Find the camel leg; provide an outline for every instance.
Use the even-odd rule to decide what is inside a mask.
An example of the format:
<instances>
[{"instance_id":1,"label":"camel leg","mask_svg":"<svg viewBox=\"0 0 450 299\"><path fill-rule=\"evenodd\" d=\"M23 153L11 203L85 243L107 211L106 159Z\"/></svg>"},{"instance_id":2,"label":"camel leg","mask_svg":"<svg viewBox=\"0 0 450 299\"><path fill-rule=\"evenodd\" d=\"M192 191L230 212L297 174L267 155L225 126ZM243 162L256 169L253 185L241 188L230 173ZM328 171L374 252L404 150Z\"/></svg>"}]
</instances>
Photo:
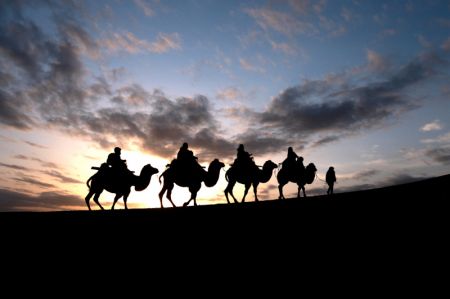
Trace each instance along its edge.
<instances>
[{"instance_id":1,"label":"camel leg","mask_svg":"<svg viewBox=\"0 0 450 299\"><path fill-rule=\"evenodd\" d=\"M171 197L173 188L174 188L174 184L170 184L168 187L167 194L167 199L169 200L173 207L177 207L176 206L173 202Z\"/></svg>"},{"instance_id":2,"label":"camel leg","mask_svg":"<svg viewBox=\"0 0 450 299\"><path fill-rule=\"evenodd\" d=\"M225 190L225 195L228 202L229 204L230 202L228 198L228 192L231 195L234 201L234 203L238 203L238 202L233 193L233 189L236 182L234 181L229 181L229 182Z\"/></svg>"},{"instance_id":3,"label":"camel leg","mask_svg":"<svg viewBox=\"0 0 450 299\"><path fill-rule=\"evenodd\" d=\"M257 202L259 201L257 195L257 188L259 183L253 183L253 189L255 197L255 201Z\"/></svg>"},{"instance_id":4,"label":"camel leg","mask_svg":"<svg viewBox=\"0 0 450 299\"><path fill-rule=\"evenodd\" d=\"M302 188L304 197L308 197L306 195L305 189L305 186L303 184Z\"/></svg>"},{"instance_id":5,"label":"camel leg","mask_svg":"<svg viewBox=\"0 0 450 299\"><path fill-rule=\"evenodd\" d=\"M90 212L91 210L90 203L90 199L94 194L94 192L93 191L89 191L88 195L85 197L85 201L89 210Z\"/></svg>"},{"instance_id":6,"label":"camel leg","mask_svg":"<svg viewBox=\"0 0 450 299\"><path fill-rule=\"evenodd\" d=\"M279 183L278 189L279 191L279 199L282 200L280 199L285 199L285 198L283 194L283 188L286 183L282 182L284 183Z\"/></svg>"},{"instance_id":7,"label":"camel leg","mask_svg":"<svg viewBox=\"0 0 450 299\"><path fill-rule=\"evenodd\" d=\"M127 204L127 199L130 193L131 192L126 192L128 193L125 193L123 197L124 205L126 210L128 209Z\"/></svg>"},{"instance_id":8,"label":"camel leg","mask_svg":"<svg viewBox=\"0 0 450 299\"><path fill-rule=\"evenodd\" d=\"M245 198L251 185L251 183L246 183L245 186L244 194L242 200L242 202L245 202Z\"/></svg>"},{"instance_id":9,"label":"camel leg","mask_svg":"<svg viewBox=\"0 0 450 299\"><path fill-rule=\"evenodd\" d=\"M96 204L103 210L104 210L103 206L99 203L99 197L103 190L100 191L95 194L93 199Z\"/></svg>"},{"instance_id":10,"label":"camel leg","mask_svg":"<svg viewBox=\"0 0 450 299\"><path fill-rule=\"evenodd\" d=\"M230 181L227 185L225 191L224 189L224 194L228 204L230 204L229 198L228 196L230 184Z\"/></svg>"},{"instance_id":11,"label":"camel leg","mask_svg":"<svg viewBox=\"0 0 450 299\"><path fill-rule=\"evenodd\" d=\"M166 184L165 186L165 182L164 184L161 191L160 190L159 196L161 208L163 208L163 197L167 189Z\"/></svg>"},{"instance_id":12,"label":"camel leg","mask_svg":"<svg viewBox=\"0 0 450 299\"><path fill-rule=\"evenodd\" d=\"M115 205L120 198L122 197L122 194L121 193L117 193L114 198L113 204L111 208L111 210L114 210Z\"/></svg>"}]
</instances>

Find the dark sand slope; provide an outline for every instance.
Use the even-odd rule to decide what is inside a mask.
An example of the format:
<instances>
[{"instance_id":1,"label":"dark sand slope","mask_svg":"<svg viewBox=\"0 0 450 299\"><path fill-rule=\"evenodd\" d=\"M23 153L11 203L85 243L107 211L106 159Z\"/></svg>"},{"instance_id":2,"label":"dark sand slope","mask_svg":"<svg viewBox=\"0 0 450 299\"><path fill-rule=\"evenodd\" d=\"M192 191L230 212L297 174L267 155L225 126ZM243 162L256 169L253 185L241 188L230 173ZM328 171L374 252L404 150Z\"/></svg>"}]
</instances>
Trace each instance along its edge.
<instances>
[{"instance_id":1,"label":"dark sand slope","mask_svg":"<svg viewBox=\"0 0 450 299\"><path fill-rule=\"evenodd\" d=\"M310 229L336 230L340 228L356 230L365 228L385 228L391 225L418 225L424 221L436 220L438 214L443 213L444 201L449 198L447 189L450 185L450 174L439 177L413 183L377 189L335 194L331 196L320 196L296 199L262 201L239 204L226 204L181 208L119 210L113 211L101 211L47 212L43 213L13 212L0 214L0 222L3 228L13 228L15 234L49 233L56 234L56 231L64 231L68 233L96 232L102 234L144 232L148 234L192 234L218 232L231 230L238 234L277 230L304 231Z\"/></svg>"}]
</instances>

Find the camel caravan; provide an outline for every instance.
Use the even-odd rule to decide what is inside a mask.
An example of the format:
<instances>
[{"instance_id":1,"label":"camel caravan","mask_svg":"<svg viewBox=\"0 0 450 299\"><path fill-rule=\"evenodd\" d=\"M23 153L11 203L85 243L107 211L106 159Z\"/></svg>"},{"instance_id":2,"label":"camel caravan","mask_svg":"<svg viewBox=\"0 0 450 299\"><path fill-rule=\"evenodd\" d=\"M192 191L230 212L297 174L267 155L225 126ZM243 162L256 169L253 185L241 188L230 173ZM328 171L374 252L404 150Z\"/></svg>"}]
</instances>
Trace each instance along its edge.
<instances>
[{"instance_id":1,"label":"camel caravan","mask_svg":"<svg viewBox=\"0 0 450 299\"><path fill-rule=\"evenodd\" d=\"M233 189L236 183L242 183L245 187L244 194L241 202L244 202L250 188L253 187L255 201L258 201L257 190L259 184L268 182L271 178L275 169L279 169L277 177L280 200L285 198L283 194L283 188L288 182L296 183L298 187L297 197L300 198L300 191L303 190L303 196L306 197L305 184L312 184L316 176L317 169L312 162L305 167L303 163L303 157L299 157L289 146L287 158L278 165L270 160L266 161L262 167L256 164L251 154L244 150L244 145L240 144L237 150L237 157L226 172L225 177L228 183L224 191L226 200L230 204L229 194L235 203L239 202L233 194ZM116 147L113 153L109 154L106 162L99 167L91 167L98 171L88 179L87 184L89 192L85 198L88 209L91 210L90 201L92 197L95 203L103 210L103 206L99 203L99 197L104 190L115 194L112 208L113 210L118 200L123 197L124 206L127 210L127 200L133 186L136 191L143 191L149 186L152 176L160 171L149 164L145 165L138 176L127 168L126 160L121 159L121 149ZM226 165L217 159L212 160L207 170L198 163L198 159L189 148L187 143L183 143L178 152L177 157L170 162L159 177L159 181L162 186L159 196L161 208L163 208L163 200L164 194L174 208L176 206L172 200L172 191L175 184L181 187L187 187L191 194L190 199L182 205L187 206L193 201L194 206L197 206L196 198L203 182L206 187L214 187L218 181L221 169ZM327 174L327 182L330 187L327 193L332 195L332 185L336 180L333 169L332 175Z\"/></svg>"}]
</instances>

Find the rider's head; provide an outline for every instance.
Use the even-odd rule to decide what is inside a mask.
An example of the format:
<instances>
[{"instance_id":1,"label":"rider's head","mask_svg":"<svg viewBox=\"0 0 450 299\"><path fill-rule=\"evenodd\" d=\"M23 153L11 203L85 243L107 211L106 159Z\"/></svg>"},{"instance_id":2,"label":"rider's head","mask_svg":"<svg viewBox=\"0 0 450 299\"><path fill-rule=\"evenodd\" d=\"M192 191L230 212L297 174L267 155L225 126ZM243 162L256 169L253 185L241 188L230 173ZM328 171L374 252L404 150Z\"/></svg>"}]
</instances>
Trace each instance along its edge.
<instances>
[{"instance_id":1,"label":"rider's head","mask_svg":"<svg viewBox=\"0 0 450 299\"><path fill-rule=\"evenodd\" d=\"M244 150L244 145L242 144L240 144L237 150Z\"/></svg>"},{"instance_id":2,"label":"rider's head","mask_svg":"<svg viewBox=\"0 0 450 299\"><path fill-rule=\"evenodd\" d=\"M187 149L188 147L188 143L186 142L184 142L182 146L183 149Z\"/></svg>"},{"instance_id":3,"label":"rider's head","mask_svg":"<svg viewBox=\"0 0 450 299\"><path fill-rule=\"evenodd\" d=\"M329 169L331 170L334 170L334 167L332 166L331 165Z\"/></svg>"},{"instance_id":4,"label":"rider's head","mask_svg":"<svg viewBox=\"0 0 450 299\"><path fill-rule=\"evenodd\" d=\"M292 147L288 147L288 152L292 152L293 150L293 148Z\"/></svg>"},{"instance_id":5,"label":"rider's head","mask_svg":"<svg viewBox=\"0 0 450 299\"><path fill-rule=\"evenodd\" d=\"M114 151L116 154L120 154L121 152L121 148L120 147L116 147L115 146Z\"/></svg>"},{"instance_id":6,"label":"rider's head","mask_svg":"<svg viewBox=\"0 0 450 299\"><path fill-rule=\"evenodd\" d=\"M304 158L300 156L299 158L298 156L298 160L303 162L304 160Z\"/></svg>"}]
</instances>

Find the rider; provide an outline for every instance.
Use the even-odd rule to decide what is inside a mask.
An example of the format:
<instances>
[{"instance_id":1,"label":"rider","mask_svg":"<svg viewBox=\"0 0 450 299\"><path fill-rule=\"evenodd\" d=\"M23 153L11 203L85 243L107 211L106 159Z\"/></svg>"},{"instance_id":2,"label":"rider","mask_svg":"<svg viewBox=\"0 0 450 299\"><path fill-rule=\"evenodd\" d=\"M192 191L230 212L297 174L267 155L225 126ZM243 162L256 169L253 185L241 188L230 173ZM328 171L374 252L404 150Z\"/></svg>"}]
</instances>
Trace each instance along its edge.
<instances>
[{"instance_id":1,"label":"rider","mask_svg":"<svg viewBox=\"0 0 450 299\"><path fill-rule=\"evenodd\" d=\"M249 168L254 165L255 165L253 159L252 154L251 154L246 151L245 152L244 145L242 144L240 144L237 149L237 157L234 162L232 166L235 166L245 168Z\"/></svg>"},{"instance_id":2,"label":"rider","mask_svg":"<svg viewBox=\"0 0 450 299\"><path fill-rule=\"evenodd\" d=\"M193 170L197 168L203 168L198 164L197 159L198 159L188 147L189 147L188 143L184 142L182 146L180 148L177 154L176 165L179 166L184 167L190 170Z\"/></svg>"},{"instance_id":3,"label":"rider","mask_svg":"<svg viewBox=\"0 0 450 299\"><path fill-rule=\"evenodd\" d=\"M119 147L115 147L114 150L114 152L109 154L106 163L107 165L111 166L112 169L116 171L123 171L127 170L126 160L121 159L121 148Z\"/></svg>"},{"instance_id":4,"label":"rider","mask_svg":"<svg viewBox=\"0 0 450 299\"><path fill-rule=\"evenodd\" d=\"M297 154L294 152L292 147L289 147L288 150L287 158L283 161L282 166L283 168L287 170L290 175L292 175L295 169L295 164L297 160L297 158L299 158ZM302 164L303 159L303 157L301 162Z\"/></svg>"}]
</instances>

